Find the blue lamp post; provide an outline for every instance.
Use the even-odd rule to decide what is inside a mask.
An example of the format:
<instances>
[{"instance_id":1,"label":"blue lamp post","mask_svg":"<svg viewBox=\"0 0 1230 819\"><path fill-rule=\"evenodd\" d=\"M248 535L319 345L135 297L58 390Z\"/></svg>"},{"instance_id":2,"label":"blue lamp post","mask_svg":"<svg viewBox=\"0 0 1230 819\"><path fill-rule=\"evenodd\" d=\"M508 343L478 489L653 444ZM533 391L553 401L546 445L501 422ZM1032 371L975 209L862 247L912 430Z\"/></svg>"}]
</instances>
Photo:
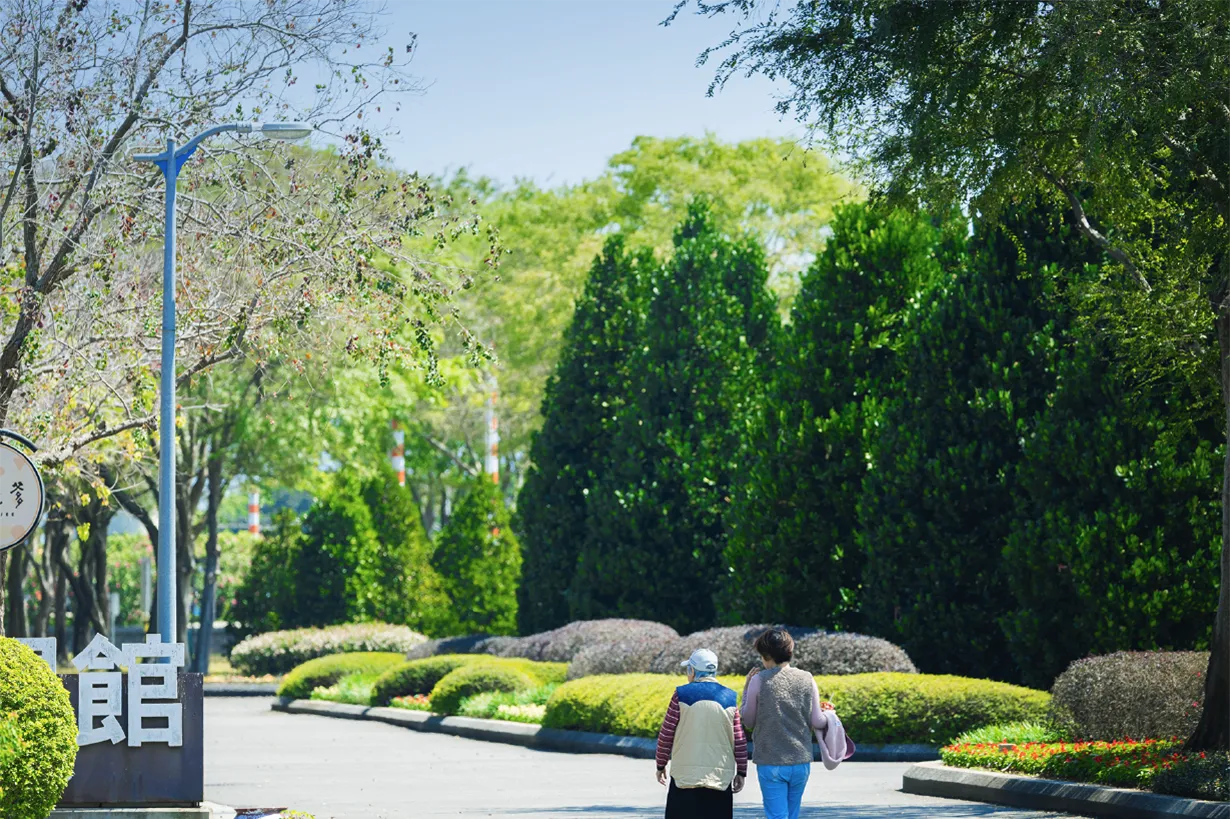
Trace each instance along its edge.
<instances>
[{"instance_id":1,"label":"blue lamp post","mask_svg":"<svg viewBox=\"0 0 1230 819\"><path fill-rule=\"evenodd\" d=\"M175 206L176 184L180 169L205 139L222 132L253 133L280 140L298 140L313 133L309 125L298 123L228 123L208 128L179 148L173 139L168 139L164 153L134 155L134 159L155 164L163 171L166 185L165 202L165 220L160 410L159 541L157 549L157 570L158 626L163 642L175 642L176 632L175 473L176 468L175 395L176 280L175 269Z\"/></svg>"}]
</instances>

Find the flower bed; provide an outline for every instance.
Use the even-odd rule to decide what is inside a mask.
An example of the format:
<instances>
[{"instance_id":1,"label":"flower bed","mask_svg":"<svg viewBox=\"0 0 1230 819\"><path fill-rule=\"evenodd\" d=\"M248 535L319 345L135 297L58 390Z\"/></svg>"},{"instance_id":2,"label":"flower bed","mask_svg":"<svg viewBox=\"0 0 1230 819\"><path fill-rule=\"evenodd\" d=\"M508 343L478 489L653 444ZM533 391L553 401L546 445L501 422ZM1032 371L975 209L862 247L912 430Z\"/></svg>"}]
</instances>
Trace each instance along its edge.
<instances>
[{"instance_id":1,"label":"flower bed","mask_svg":"<svg viewBox=\"0 0 1230 819\"><path fill-rule=\"evenodd\" d=\"M1012 744L964 744L947 746L940 751L945 764L953 767L980 768L1119 787L1146 788L1157 771L1183 761L1178 742L1153 740L1126 740L1115 742L1104 741Z\"/></svg>"},{"instance_id":2,"label":"flower bed","mask_svg":"<svg viewBox=\"0 0 1230 819\"><path fill-rule=\"evenodd\" d=\"M942 748L940 753L945 766L975 768L1117 787L1144 789L1202 799L1227 799L1227 759L1225 754L1184 753L1179 740L1127 739L1120 741L997 743L959 743Z\"/></svg>"}]
</instances>

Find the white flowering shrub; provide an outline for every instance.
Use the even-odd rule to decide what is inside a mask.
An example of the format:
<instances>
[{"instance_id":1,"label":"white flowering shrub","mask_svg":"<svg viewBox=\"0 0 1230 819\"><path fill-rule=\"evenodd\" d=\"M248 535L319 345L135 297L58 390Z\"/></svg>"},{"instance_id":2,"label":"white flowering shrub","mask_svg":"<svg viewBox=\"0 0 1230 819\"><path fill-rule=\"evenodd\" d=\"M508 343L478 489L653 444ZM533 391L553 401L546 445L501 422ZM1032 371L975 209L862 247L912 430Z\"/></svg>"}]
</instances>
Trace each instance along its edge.
<instances>
[{"instance_id":1,"label":"white flowering shrub","mask_svg":"<svg viewBox=\"0 0 1230 819\"><path fill-rule=\"evenodd\" d=\"M404 654L426 640L424 636L404 626L375 623L362 623L326 627L269 632L247 638L233 648L230 657L231 664L241 673L249 676L280 675L309 660L335 654L359 652L398 652Z\"/></svg>"}]
</instances>

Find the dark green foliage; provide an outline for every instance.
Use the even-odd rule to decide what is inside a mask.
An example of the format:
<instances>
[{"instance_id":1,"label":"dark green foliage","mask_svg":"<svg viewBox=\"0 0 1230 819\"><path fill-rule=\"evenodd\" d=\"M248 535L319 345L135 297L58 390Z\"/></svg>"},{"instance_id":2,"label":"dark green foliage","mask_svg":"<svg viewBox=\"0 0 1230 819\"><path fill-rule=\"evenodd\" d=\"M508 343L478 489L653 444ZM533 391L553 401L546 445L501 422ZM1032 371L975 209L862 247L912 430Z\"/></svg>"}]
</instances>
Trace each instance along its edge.
<instances>
[{"instance_id":1,"label":"dark green foliage","mask_svg":"<svg viewBox=\"0 0 1230 819\"><path fill-rule=\"evenodd\" d=\"M628 359L641 331L646 294L645 281L654 265L650 253L627 253L621 234L607 241L601 256L595 260L565 336L560 361L547 386L542 406L543 426L534 438L530 453L532 464L518 497L516 526L524 549L523 579L519 591L518 621L521 634L540 632L563 625L571 619L567 592L574 575L578 548L586 536L586 493L601 473L614 432L614 418L628 400Z\"/></svg>"},{"instance_id":2,"label":"dark green foliage","mask_svg":"<svg viewBox=\"0 0 1230 819\"><path fill-rule=\"evenodd\" d=\"M243 634L354 622L381 622L408 626L429 633L439 633L446 626L448 605L438 577L429 563L429 545L414 503L407 490L399 486L392 471L386 467L364 484L349 473L339 473L323 496L311 507L300 523L289 510L276 514L273 527L255 548L252 566L239 592L236 610Z\"/></svg>"},{"instance_id":3,"label":"dark green foliage","mask_svg":"<svg viewBox=\"0 0 1230 819\"><path fill-rule=\"evenodd\" d=\"M473 481L470 489L438 536L432 563L440 577L449 600L449 633L458 634L477 632L498 635L515 633L517 625L517 588L520 581L522 560L520 546L510 527L509 515L500 492L487 476L483 475Z\"/></svg>"},{"instance_id":4,"label":"dark green foliage","mask_svg":"<svg viewBox=\"0 0 1230 819\"><path fill-rule=\"evenodd\" d=\"M318 500L304 517L302 545L295 566L298 605L296 626L321 626L373 618L363 616L370 610L383 607L384 595L375 581L375 559L379 549L369 509L363 501L357 480L350 473L340 472L326 495Z\"/></svg>"},{"instance_id":5,"label":"dark green foliage","mask_svg":"<svg viewBox=\"0 0 1230 819\"><path fill-rule=\"evenodd\" d=\"M878 432L869 448L869 465L859 506L859 539L866 561L863 610L870 630L902 645L925 671L1013 679L1012 666L998 621L1011 607L999 553L1013 526L1014 468L1019 459L1024 422L1044 407L1055 380L1046 372L1056 333L1047 297L1048 279L1026 266L1006 232L996 231L978 241L970 259L904 314L898 376L885 394Z\"/></svg>"},{"instance_id":6,"label":"dark green foliage","mask_svg":"<svg viewBox=\"0 0 1230 819\"><path fill-rule=\"evenodd\" d=\"M359 568L369 578L366 585L376 590L363 618L384 622L406 624L428 635L442 634L447 623L448 600L439 577L431 565L433 547L423 527L419 510L409 491L398 483L397 474L383 461L377 475L365 483L362 489L362 497L369 510L378 548L371 560Z\"/></svg>"},{"instance_id":7,"label":"dark green foliage","mask_svg":"<svg viewBox=\"0 0 1230 819\"><path fill-rule=\"evenodd\" d=\"M77 724L68 693L54 672L32 650L12 639L0 637L0 721L12 720L5 731L7 742L0 740L0 815L6 819L45 819L59 800L73 772L77 751Z\"/></svg>"},{"instance_id":8,"label":"dark green foliage","mask_svg":"<svg viewBox=\"0 0 1230 819\"><path fill-rule=\"evenodd\" d=\"M297 698L308 698L315 688L331 686L347 675L355 673L381 673L404 662L402 654L390 652L354 652L327 656L307 661L289 672L283 680L277 693L278 697Z\"/></svg>"},{"instance_id":9,"label":"dark green foliage","mask_svg":"<svg viewBox=\"0 0 1230 819\"><path fill-rule=\"evenodd\" d=\"M653 296L639 344L627 366L633 377L628 401L614 421L615 433L603 468L589 491L587 527L572 587L572 617L579 619L631 616L659 621L684 631L711 625L715 616L714 595L725 573L725 519L733 477L744 459L744 425L761 392L760 378L769 369L778 323L774 301L764 285L767 277L762 250L752 242L732 242L715 231L704 206L695 203L676 234L674 258L657 272L652 282Z\"/></svg>"},{"instance_id":10,"label":"dark green foliage","mask_svg":"<svg viewBox=\"0 0 1230 819\"><path fill-rule=\"evenodd\" d=\"M235 620L230 627L240 640L249 636L293 627L297 622L298 605L295 570L303 540L300 521L293 511L286 509L274 513L271 527L267 528L253 550L252 562L239 587L233 611Z\"/></svg>"},{"instance_id":11,"label":"dark green foliage","mask_svg":"<svg viewBox=\"0 0 1230 819\"><path fill-rule=\"evenodd\" d=\"M839 209L826 249L805 276L771 386L751 426L748 454L728 517L731 531L725 557L736 570L727 577L722 596L722 617L726 623L783 621L834 627L858 628L857 591L861 581L862 556L856 545L856 508L867 466L866 455L887 386L895 376L903 310L947 270L959 264L964 224L933 225L931 220L906 211L880 211L862 204Z\"/></svg>"},{"instance_id":12,"label":"dark green foliage","mask_svg":"<svg viewBox=\"0 0 1230 819\"><path fill-rule=\"evenodd\" d=\"M468 664L484 660L483 655L443 655L435 657L409 661L390 669L383 674L372 687L371 704L375 706L388 706L395 697L418 695L428 695L439 681L456 669Z\"/></svg>"},{"instance_id":13,"label":"dark green foliage","mask_svg":"<svg viewBox=\"0 0 1230 819\"><path fill-rule=\"evenodd\" d=\"M527 689L539 683L531 676L509 664L495 663L489 661L464 665L444 676L433 689L430 695L432 710L437 713L455 714L464 699L484 692L513 692Z\"/></svg>"}]
</instances>

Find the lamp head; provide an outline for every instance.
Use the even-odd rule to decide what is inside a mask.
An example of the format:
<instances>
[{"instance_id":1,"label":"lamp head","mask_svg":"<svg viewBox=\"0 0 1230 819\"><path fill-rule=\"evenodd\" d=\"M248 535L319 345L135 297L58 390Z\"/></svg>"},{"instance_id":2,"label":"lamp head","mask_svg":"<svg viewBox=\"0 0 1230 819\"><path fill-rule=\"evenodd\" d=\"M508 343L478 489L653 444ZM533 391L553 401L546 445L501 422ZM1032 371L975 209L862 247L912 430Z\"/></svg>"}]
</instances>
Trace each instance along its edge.
<instances>
[{"instance_id":1,"label":"lamp head","mask_svg":"<svg viewBox=\"0 0 1230 819\"><path fill-rule=\"evenodd\" d=\"M314 130L311 126L305 123L285 122L274 122L272 123L262 123L254 127L253 130L268 138L276 139L282 141L295 141L309 136Z\"/></svg>"}]
</instances>

